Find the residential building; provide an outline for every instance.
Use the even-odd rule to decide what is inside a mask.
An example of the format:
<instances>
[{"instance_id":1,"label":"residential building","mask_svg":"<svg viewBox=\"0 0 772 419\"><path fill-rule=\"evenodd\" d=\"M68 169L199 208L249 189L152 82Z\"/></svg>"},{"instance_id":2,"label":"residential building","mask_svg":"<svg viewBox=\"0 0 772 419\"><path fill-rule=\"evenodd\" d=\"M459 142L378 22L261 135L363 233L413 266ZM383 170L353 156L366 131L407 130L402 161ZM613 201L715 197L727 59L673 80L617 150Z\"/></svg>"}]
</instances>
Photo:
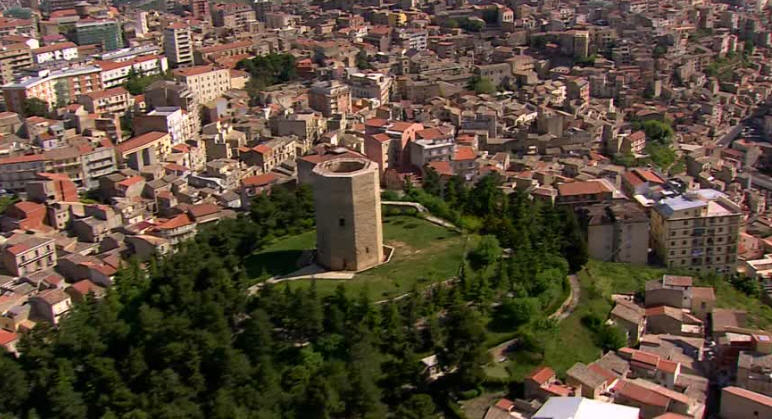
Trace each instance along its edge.
<instances>
[{"instance_id":1,"label":"residential building","mask_svg":"<svg viewBox=\"0 0 772 419\"><path fill-rule=\"evenodd\" d=\"M648 264L648 252L649 220L645 212L635 203L626 202L613 204L597 204L579 209L580 216L586 221L587 229L587 240L589 255L594 259L643 265Z\"/></svg>"},{"instance_id":2,"label":"residential building","mask_svg":"<svg viewBox=\"0 0 772 419\"><path fill-rule=\"evenodd\" d=\"M248 31L249 25L256 22L256 12L249 5L237 3L226 3L222 4L218 4L215 9L213 15L213 24L217 27L224 27L236 30Z\"/></svg>"},{"instance_id":3,"label":"residential building","mask_svg":"<svg viewBox=\"0 0 772 419\"><path fill-rule=\"evenodd\" d=\"M116 87L109 89L88 93L83 95L79 95L77 99L79 103L83 105L86 111L97 114L110 113L114 113L119 115L123 115L133 107L133 98L125 88L121 87Z\"/></svg>"},{"instance_id":4,"label":"residential building","mask_svg":"<svg viewBox=\"0 0 772 419\"><path fill-rule=\"evenodd\" d=\"M87 21L80 21L75 24L75 35L77 44L82 46L96 44L101 45L103 50L107 51L111 51L119 49L123 47L122 31L118 22L110 19Z\"/></svg>"},{"instance_id":5,"label":"residential building","mask_svg":"<svg viewBox=\"0 0 772 419\"><path fill-rule=\"evenodd\" d=\"M608 316L615 324L623 329L627 332L628 342L634 344L638 342L644 333L646 321L645 316L645 311L639 306L632 302L618 301Z\"/></svg>"},{"instance_id":6,"label":"residential building","mask_svg":"<svg viewBox=\"0 0 772 419\"><path fill-rule=\"evenodd\" d=\"M12 83L20 74L22 70L33 66L33 58L30 47L23 43L16 43L18 44L4 45L0 48L0 83L5 84Z\"/></svg>"},{"instance_id":7,"label":"residential building","mask_svg":"<svg viewBox=\"0 0 772 419\"><path fill-rule=\"evenodd\" d=\"M146 114L135 116L133 121L134 125L135 134L139 135L153 131L166 132L170 134L172 145L179 144L185 141L197 138L198 134L198 128L185 111L178 107L157 107Z\"/></svg>"},{"instance_id":8,"label":"residential building","mask_svg":"<svg viewBox=\"0 0 772 419\"><path fill-rule=\"evenodd\" d=\"M723 193L710 189L701 189L676 197L664 199L654 206L651 215L651 240L655 253L667 267L685 269L702 272L711 271L725 273L732 272L736 263L737 249L742 212L739 206L726 197Z\"/></svg>"},{"instance_id":9,"label":"residential building","mask_svg":"<svg viewBox=\"0 0 772 419\"><path fill-rule=\"evenodd\" d=\"M720 414L722 419L738 419L759 418L772 417L772 397L738 387L731 386L722 388L721 395L721 407Z\"/></svg>"},{"instance_id":10,"label":"residential building","mask_svg":"<svg viewBox=\"0 0 772 419\"><path fill-rule=\"evenodd\" d=\"M209 4L209 0L190 0L189 4L192 14L195 19L207 21L211 19Z\"/></svg>"},{"instance_id":11,"label":"residential building","mask_svg":"<svg viewBox=\"0 0 772 419\"><path fill-rule=\"evenodd\" d=\"M116 156L119 164L123 166L127 166L135 170L140 170L144 167L156 164L164 160L164 157L170 153L172 145L171 134L164 132L151 131L132 138L115 146Z\"/></svg>"},{"instance_id":12,"label":"residential building","mask_svg":"<svg viewBox=\"0 0 772 419\"><path fill-rule=\"evenodd\" d=\"M347 115L351 110L351 88L341 82L332 80L334 81L325 81L314 83L308 94L309 105L312 109L320 112L326 117L330 117L335 114L340 114Z\"/></svg>"},{"instance_id":13,"label":"residential building","mask_svg":"<svg viewBox=\"0 0 772 419\"><path fill-rule=\"evenodd\" d=\"M639 408L626 406L578 397L551 397L530 417L533 419L589 419L604 418L627 419L639 419Z\"/></svg>"},{"instance_id":14,"label":"residential building","mask_svg":"<svg viewBox=\"0 0 772 419\"><path fill-rule=\"evenodd\" d=\"M736 381L736 385L745 389L772 397L772 354L754 351L743 351L738 354ZM771 343L768 336L760 335L752 335L752 340L763 341L766 337L767 346L768 350ZM763 345L757 345L758 348Z\"/></svg>"},{"instance_id":15,"label":"residential building","mask_svg":"<svg viewBox=\"0 0 772 419\"><path fill-rule=\"evenodd\" d=\"M49 289L41 292L35 296L31 297L29 302L32 307L32 315L39 319L46 321L56 326L62 317L68 313L72 307L72 303L71 299L67 293L60 289Z\"/></svg>"},{"instance_id":16,"label":"residential building","mask_svg":"<svg viewBox=\"0 0 772 419\"><path fill-rule=\"evenodd\" d=\"M56 264L57 257L53 239L23 234L17 234L9 238L4 244L0 256L6 270L15 276L22 276L54 267Z\"/></svg>"},{"instance_id":17,"label":"residential building","mask_svg":"<svg viewBox=\"0 0 772 419\"><path fill-rule=\"evenodd\" d=\"M193 57L193 48L190 27L184 23L178 22L173 22L164 28L163 37L164 54L167 58L170 66L174 68L192 66L194 62Z\"/></svg>"},{"instance_id":18,"label":"residential building","mask_svg":"<svg viewBox=\"0 0 772 419\"><path fill-rule=\"evenodd\" d=\"M577 206L590 205L606 202L610 203L613 198L614 192L614 187L605 179L594 179L586 181L577 181L565 183L561 183L557 185L558 195L557 200L557 204Z\"/></svg>"},{"instance_id":19,"label":"residential building","mask_svg":"<svg viewBox=\"0 0 772 419\"><path fill-rule=\"evenodd\" d=\"M205 47L197 48L194 52L195 63L198 65L211 64L216 64L219 59L227 57L247 57L255 54L256 50L255 44L249 40L213 45Z\"/></svg>"},{"instance_id":20,"label":"residential building","mask_svg":"<svg viewBox=\"0 0 772 419\"><path fill-rule=\"evenodd\" d=\"M389 101L393 79L391 77L381 73L353 73L349 75L348 83L351 87L351 97L356 98L369 99L376 100L378 104L387 104Z\"/></svg>"},{"instance_id":21,"label":"residential building","mask_svg":"<svg viewBox=\"0 0 772 419\"><path fill-rule=\"evenodd\" d=\"M6 106L12 112L22 113L25 100L33 97L48 103L50 107L63 106L75 100L78 95L97 91L102 89L100 77L101 68L97 66L83 66L51 71L47 70L38 71L37 76L22 79L15 83L7 84L2 87Z\"/></svg>"},{"instance_id":22,"label":"residential building","mask_svg":"<svg viewBox=\"0 0 772 419\"><path fill-rule=\"evenodd\" d=\"M126 83L133 72L138 77L162 74L169 70L166 57L152 54L147 54L119 61L96 61L95 63L101 70L100 79L104 88L108 88L118 86Z\"/></svg>"},{"instance_id":23,"label":"residential building","mask_svg":"<svg viewBox=\"0 0 772 419\"><path fill-rule=\"evenodd\" d=\"M174 74L175 80L186 84L190 90L197 98L199 104L204 104L210 102L219 97L226 91L230 89L230 70L217 68L210 65L204 65L187 68L182 68L174 70Z\"/></svg>"},{"instance_id":24,"label":"residential building","mask_svg":"<svg viewBox=\"0 0 772 419\"><path fill-rule=\"evenodd\" d=\"M40 64L52 61L68 61L77 59L79 57L78 52L77 45L71 42L64 42L44 46L39 48L33 49L32 53L35 63Z\"/></svg>"}]
</instances>

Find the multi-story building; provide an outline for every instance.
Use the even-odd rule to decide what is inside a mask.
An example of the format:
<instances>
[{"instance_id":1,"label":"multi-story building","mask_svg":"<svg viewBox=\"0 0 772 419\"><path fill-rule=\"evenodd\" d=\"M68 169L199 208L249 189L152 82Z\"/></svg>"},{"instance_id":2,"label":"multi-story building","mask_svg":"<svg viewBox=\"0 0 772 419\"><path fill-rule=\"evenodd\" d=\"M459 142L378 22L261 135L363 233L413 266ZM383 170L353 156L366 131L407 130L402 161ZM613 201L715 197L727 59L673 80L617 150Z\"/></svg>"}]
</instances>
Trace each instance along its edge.
<instances>
[{"instance_id":1,"label":"multi-story building","mask_svg":"<svg viewBox=\"0 0 772 419\"><path fill-rule=\"evenodd\" d=\"M172 67L185 67L193 65L193 48L191 36L190 27L180 22L175 22L168 25L164 30L163 37L164 53Z\"/></svg>"},{"instance_id":2,"label":"multi-story building","mask_svg":"<svg viewBox=\"0 0 772 419\"><path fill-rule=\"evenodd\" d=\"M128 111L133 105L133 98L125 88L119 86L114 88L93 92L78 96L78 103L82 104L89 113L103 114L104 113L115 113L121 115Z\"/></svg>"},{"instance_id":3,"label":"multi-story building","mask_svg":"<svg viewBox=\"0 0 772 419\"><path fill-rule=\"evenodd\" d=\"M40 2L42 10L49 14L52 12L60 10L74 9L76 4L80 2L77 0L45 0Z\"/></svg>"},{"instance_id":4,"label":"multi-story building","mask_svg":"<svg viewBox=\"0 0 772 419\"><path fill-rule=\"evenodd\" d=\"M108 88L118 86L127 82L129 77L133 71L138 76L147 76L165 73L168 69L167 59L163 56L153 55L142 55L127 60L119 61L96 61L95 64L102 69L100 76L103 87Z\"/></svg>"},{"instance_id":5,"label":"multi-story building","mask_svg":"<svg viewBox=\"0 0 772 419\"><path fill-rule=\"evenodd\" d=\"M24 79L16 83L7 84L2 87L7 109L13 112L22 113L24 101L28 98L37 98L47 103L52 107L57 106L63 106L74 101L78 95L103 89L100 77L101 68L97 66L83 66L53 71L45 70L40 71L37 76Z\"/></svg>"},{"instance_id":6,"label":"multi-story building","mask_svg":"<svg viewBox=\"0 0 772 419\"><path fill-rule=\"evenodd\" d=\"M32 67L33 63L33 57L30 49L28 45L21 43L16 44L5 45L0 48L0 83L5 84L12 83L15 78L19 76L21 70Z\"/></svg>"},{"instance_id":7,"label":"multi-story building","mask_svg":"<svg viewBox=\"0 0 772 419\"><path fill-rule=\"evenodd\" d=\"M137 37L143 37L149 32L148 21L148 12L139 10L136 15L135 32Z\"/></svg>"},{"instance_id":8,"label":"multi-story building","mask_svg":"<svg viewBox=\"0 0 772 419\"><path fill-rule=\"evenodd\" d=\"M94 44L101 45L103 50L110 51L116 50L123 47L122 31L118 22L114 20L106 19L105 20L87 21L80 21L75 24L75 29L76 41L78 45L89 45Z\"/></svg>"},{"instance_id":9,"label":"multi-story building","mask_svg":"<svg viewBox=\"0 0 772 419\"><path fill-rule=\"evenodd\" d=\"M644 211L634 203L620 203L610 205L602 204L586 207L579 211L587 221L587 239L589 255L594 259L645 265L648 260L649 219Z\"/></svg>"},{"instance_id":10,"label":"multi-story building","mask_svg":"<svg viewBox=\"0 0 772 419\"><path fill-rule=\"evenodd\" d=\"M385 74L379 73L354 73L349 76L348 84L351 86L351 97L356 98L371 99L376 100L380 104L388 103L390 95L393 79Z\"/></svg>"},{"instance_id":11,"label":"multi-story building","mask_svg":"<svg viewBox=\"0 0 772 419\"><path fill-rule=\"evenodd\" d=\"M171 134L164 132L151 131L132 138L119 144L115 147L116 155L119 165L123 166L127 166L135 170L140 170L147 166L154 165L164 160L165 156L171 152Z\"/></svg>"},{"instance_id":12,"label":"multi-story building","mask_svg":"<svg viewBox=\"0 0 772 419\"><path fill-rule=\"evenodd\" d=\"M737 258L737 247L742 213L740 208L722 193L711 189L695 190L680 196L664 199L654 207L651 216L651 240L655 253L667 267L686 269L697 271L732 272Z\"/></svg>"},{"instance_id":13,"label":"multi-story building","mask_svg":"<svg viewBox=\"0 0 772 419\"><path fill-rule=\"evenodd\" d=\"M14 235L6 241L1 254L3 265L13 276L22 276L50 268L56 265L57 256L53 239L35 236L21 235Z\"/></svg>"},{"instance_id":14,"label":"multi-story building","mask_svg":"<svg viewBox=\"0 0 772 419\"><path fill-rule=\"evenodd\" d=\"M134 118L134 130L137 135L153 131L166 132L171 135L171 144L174 145L193 139L198 136L198 131L197 127L192 119L188 117L188 113L184 111L179 107L156 107L145 115L136 115Z\"/></svg>"},{"instance_id":15,"label":"multi-story building","mask_svg":"<svg viewBox=\"0 0 772 419\"><path fill-rule=\"evenodd\" d=\"M209 21L211 17L210 15L209 2L208 0L190 0L189 5L194 18L200 20L204 20Z\"/></svg>"},{"instance_id":16,"label":"multi-story building","mask_svg":"<svg viewBox=\"0 0 772 419\"><path fill-rule=\"evenodd\" d=\"M62 60L67 61L73 60L79 58L77 45L71 42L64 42L45 46L32 50L35 62L39 64L51 61L58 61Z\"/></svg>"},{"instance_id":17,"label":"multi-story building","mask_svg":"<svg viewBox=\"0 0 772 419\"><path fill-rule=\"evenodd\" d=\"M329 117L335 114L346 114L350 112L351 104L351 91L350 87L337 81L323 82L314 83L308 94L309 106L313 109L322 113L325 117Z\"/></svg>"},{"instance_id":18,"label":"multi-story building","mask_svg":"<svg viewBox=\"0 0 772 419\"><path fill-rule=\"evenodd\" d=\"M218 58L227 57L249 55L255 53L255 47L253 41L245 40L199 48L194 53L196 64L201 65L209 63L216 63Z\"/></svg>"},{"instance_id":19,"label":"multi-story building","mask_svg":"<svg viewBox=\"0 0 772 419\"><path fill-rule=\"evenodd\" d=\"M179 69L174 71L175 80L186 84L196 97L199 104L208 103L219 97L226 91L230 89L230 70L217 68L210 65L205 65Z\"/></svg>"},{"instance_id":20,"label":"multi-story building","mask_svg":"<svg viewBox=\"0 0 772 419\"><path fill-rule=\"evenodd\" d=\"M224 27L239 30L247 30L250 24L256 22L256 14L250 5L234 3L218 4L213 14L213 24L217 27Z\"/></svg>"}]
</instances>

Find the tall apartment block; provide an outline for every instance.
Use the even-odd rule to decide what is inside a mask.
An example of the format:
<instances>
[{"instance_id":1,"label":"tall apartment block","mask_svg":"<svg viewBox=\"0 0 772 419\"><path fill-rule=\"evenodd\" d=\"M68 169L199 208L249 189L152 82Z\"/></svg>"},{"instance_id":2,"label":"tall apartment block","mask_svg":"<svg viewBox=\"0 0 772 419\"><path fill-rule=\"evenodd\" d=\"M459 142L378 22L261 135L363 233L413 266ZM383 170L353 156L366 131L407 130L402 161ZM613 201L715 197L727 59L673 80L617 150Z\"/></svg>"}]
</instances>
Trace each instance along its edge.
<instances>
[{"instance_id":1,"label":"tall apartment block","mask_svg":"<svg viewBox=\"0 0 772 419\"><path fill-rule=\"evenodd\" d=\"M193 49L190 28L184 24L179 22L175 22L167 26L164 30L163 38L164 52L169 62L170 66L175 67L184 67L193 65Z\"/></svg>"},{"instance_id":2,"label":"tall apartment block","mask_svg":"<svg viewBox=\"0 0 772 419\"><path fill-rule=\"evenodd\" d=\"M732 271L736 263L739 234L742 216L741 208L719 191L708 189L694 190L683 195L662 200L651 211L651 228L650 233L655 254L669 268L685 269L697 272L714 272L727 273Z\"/></svg>"}]
</instances>

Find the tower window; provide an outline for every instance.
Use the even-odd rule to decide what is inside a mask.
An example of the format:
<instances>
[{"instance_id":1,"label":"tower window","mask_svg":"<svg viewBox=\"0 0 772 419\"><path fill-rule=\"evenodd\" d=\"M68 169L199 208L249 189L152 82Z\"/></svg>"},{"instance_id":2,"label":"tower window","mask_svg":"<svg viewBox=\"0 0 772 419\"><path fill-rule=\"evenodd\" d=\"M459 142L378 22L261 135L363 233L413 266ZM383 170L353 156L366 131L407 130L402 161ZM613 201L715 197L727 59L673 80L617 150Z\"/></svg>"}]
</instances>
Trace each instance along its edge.
<instances>
[{"instance_id":1,"label":"tower window","mask_svg":"<svg viewBox=\"0 0 772 419\"><path fill-rule=\"evenodd\" d=\"M340 218L339 221L339 225L340 227L344 227L345 225L345 220L344 218Z\"/></svg>"}]
</instances>

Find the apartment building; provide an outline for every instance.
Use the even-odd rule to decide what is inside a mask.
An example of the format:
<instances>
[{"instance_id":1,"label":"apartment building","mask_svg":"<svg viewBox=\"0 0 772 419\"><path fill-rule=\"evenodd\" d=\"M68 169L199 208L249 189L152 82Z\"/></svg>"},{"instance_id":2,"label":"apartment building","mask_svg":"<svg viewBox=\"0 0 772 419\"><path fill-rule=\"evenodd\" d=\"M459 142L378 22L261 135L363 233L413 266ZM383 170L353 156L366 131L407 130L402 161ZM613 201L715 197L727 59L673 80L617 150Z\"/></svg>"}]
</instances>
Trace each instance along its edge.
<instances>
[{"instance_id":1,"label":"apartment building","mask_svg":"<svg viewBox=\"0 0 772 419\"><path fill-rule=\"evenodd\" d=\"M116 50L123 47L122 31L118 22L109 18L104 20L88 21L80 21L75 24L75 34L77 45L90 45L94 44L101 45L103 50L110 51Z\"/></svg>"},{"instance_id":2,"label":"apartment building","mask_svg":"<svg viewBox=\"0 0 772 419\"><path fill-rule=\"evenodd\" d=\"M647 264L648 258L649 220L644 211L634 203L619 203L610 205L606 204L593 205L579 210L580 216L587 220L587 239L589 255L594 259L643 265Z\"/></svg>"},{"instance_id":3,"label":"apartment building","mask_svg":"<svg viewBox=\"0 0 772 419\"><path fill-rule=\"evenodd\" d=\"M13 112L22 113L24 101L28 98L34 97L46 102L52 107L71 103L79 95L101 90L102 86L100 77L101 67L89 65L80 67L68 68L54 71L42 70L34 77L29 77L18 82L4 85L3 90L4 99L8 110Z\"/></svg>"},{"instance_id":4,"label":"apartment building","mask_svg":"<svg viewBox=\"0 0 772 419\"><path fill-rule=\"evenodd\" d=\"M234 3L226 3L224 4L218 4L213 14L213 25L217 27L224 27L239 30L248 30L250 24L256 22L256 14L250 5Z\"/></svg>"},{"instance_id":5,"label":"apartment building","mask_svg":"<svg viewBox=\"0 0 772 419\"><path fill-rule=\"evenodd\" d=\"M78 103L82 104L87 112L96 114L111 113L122 115L130 109L133 105L133 98L125 88L121 87L114 88L93 92L78 96Z\"/></svg>"},{"instance_id":6,"label":"apartment building","mask_svg":"<svg viewBox=\"0 0 772 419\"><path fill-rule=\"evenodd\" d=\"M77 45L71 42L64 42L45 46L31 50L36 64L40 64L52 61L58 61L62 60L67 61L76 59L79 57L78 52Z\"/></svg>"},{"instance_id":7,"label":"apartment building","mask_svg":"<svg viewBox=\"0 0 772 419\"><path fill-rule=\"evenodd\" d=\"M140 170L145 167L156 164L164 160L165 156L171 152L171 135L166 132L151 131L132 138L119 144L115 147L116 157L120 166L127 166L135 170Z\"/></svg>"},{"instance_id":8,"label":"apartment building","mask_svg":"<svg viewBox=\"0 0 772 419\"><path fill-rule=\"evenodd\" d=\"M33 64L33 57L30 49L28 45L21 43L16 44L5 45L0 48L0 83L5 84L12 83L19 74L21 70L31 67Z\"/></svg>"},{"instance_id":9,"label":"apartment building","mask_svg":"<svg viewBox=\"0 0 772 419\"><path fill-rule=\"evenodd\" d=\"M202 104L210 102L221 96L224 92L230 89L230 70L217 68L210 65L204 65L174 70L174 74L175 80L186 84L196 97L199 104Z\"/></svg>"},{"instance_id":10,"label":"apartment building","mask_svg":"<svg viewBox=\"0 0 772 419\"><path fill-rule=\"evenodd\" d=\"M139 76L147 76L165 73L168 69L167 57L150 54L148 55L142 55L131 58L118 61L112 60L96 61L95 65L101 69L100 79L104 88L108 88L118 86L127 82L132 71Z\"/></svg>"},{"instance_id":11,"label":"apartment building","mask_svg":"<svg viewBox=\"0 0 772 419\"><path fill-rule=\"evenodd\" d=\"M737 257L737 247L742 213L740 208L722 193L711 189L701 189L679 196L665 199L653 207L651 214L651 240L655 253L667 267L686 269L701 272L711 271L728 273L733 270Z\"/></svg>"},{"instance_id":12,"label":"apartment building","mask_svg":"<svg viewBox=\"0 0 772 419\"><path fill-rule=\"evenodd\" d=\"M209 0L190 0L189 5L194 18L200 20L204 20L209 21L211 17L210 15Z\"/></svg>"},{"instance_id":13,"label":"apartment building","mask_svg":"<svg viewBox=\"0 0 772 419\"><path fill-rule=\"evenodd\" d=\"M190 27L180 22L175 22L170 24L164 29L163 36L164 54L167 58L171 66L176 68L181 67L193 66L193 48Z\"/></svg>"},{"instance_id":14,"label":"apartment building","mask_svg":"<svg viewBox=\"0 0 772 419\"><path fill-rule=\"evenodd\" d=\"M195 61L197 65L201 65L209 63L216 63L217 59L224 57L228 57L244 55L252 55L255 51L255 46L252 41L247 40L243 41L238 41L230 43L221 44L205 47L197 48L194 53Z\"/></svg>"},{"instance_id":15,"label":"apartment building","mask_svg":"<svg viewBox=\"0 0 772 419\"><path fill-rule=\"evenodd\" d=\"M145 115L136 115L134 118L134 131L138 135L153 131L166 132L170 134L172 145L178 144L188 140L195 139L198 135L198 128L195 121L191 118L187 112L178 107L170 106L172 107L157 107Z\"/></svg>"},{"instance_id":16,"label":"apartment building","mask_svg":"<svg viewBox=\"0 0 772 419\"><path fill-rule=\"evenodd\" d=\"M391 91L393 80L391 77L381 73L353 73L349 75L348 83L351 87L351 95L353 98L372 99L377 101L381 104L388 103Z\"/></svg>"},{"instance_id":17,"label":"apartment building","mask_svg":"<svg viewBox=\"0 0 772 419\"><path fill-rule=\"evenodd\" d=\"M9 238L6 242L0 254L3 265L8 272L15 276L22 276L50 268L56 265L57 256L53 239L22 234L17 234Z\"/></svg>"},{"instance_id":18,"label":"apartment building","mask_svg":"<svg viewBox=\"0 0 772 419\"><path fill-rule=\"evenodd\" d=\"M308 94L309 106L314 110L321 112L325 117L329 117L335 114L346 114L350 112L351 108L351 87L334 80L332 81L325 81L314 83Z\"/></svg>"}]
</instances>

